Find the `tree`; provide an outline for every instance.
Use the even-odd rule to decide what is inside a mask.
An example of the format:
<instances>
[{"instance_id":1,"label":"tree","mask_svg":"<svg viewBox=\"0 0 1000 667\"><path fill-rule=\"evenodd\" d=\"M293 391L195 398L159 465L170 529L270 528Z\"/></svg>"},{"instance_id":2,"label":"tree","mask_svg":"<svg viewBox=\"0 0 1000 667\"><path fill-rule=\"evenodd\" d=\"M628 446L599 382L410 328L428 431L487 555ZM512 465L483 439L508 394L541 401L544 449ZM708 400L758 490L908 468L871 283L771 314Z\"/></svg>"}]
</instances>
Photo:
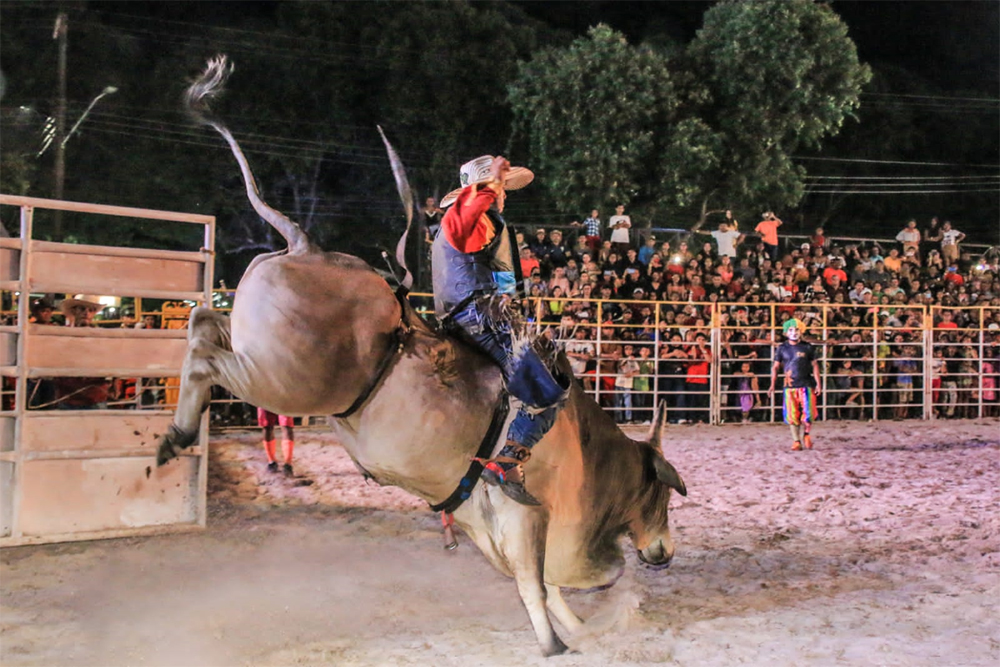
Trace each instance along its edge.
<instances>
[{"instance_id":1,"label":"tree","mask_svg":"<svg viewBox=\"0 0 1000 667\"><path fill-rule=\"evenodd\" d=\"M800 148L817 147L823 138L836 133L858 104L860 91L871 75L868 67L860 63L845 26L829 7L804 0L781 2L722 2L705 13L704 27L684 52L672 58L648 47L631 47L621 34L601 25L568 47L544 50L522 66L509 94L517 125L528 135L536 163L558 207L585 211L596 201L635 203L648 214L690 214L696 210L703 221L712 200L731 206L793 206L802 198L804 170L791 159Z\"/></svg>"},{"instance_id":2,"label":"tree","mask_svg":"<svg viewBox=\"0 0 1000 667\"><path fill-rule=\"evenodd\" d=\"M649 202L657 196L656 178L649 171L662 129L672 123L678 100L664 57L654 50L631 48L622 34L600 24L565 48L551 48L538 52L530 62L521 63L517 77L509 89L509 98L515 117L515 127L526 135L538 174L557 206L564 210L588 211L596 202L620 203Z\"/></svg>"},{"instance_id":3,"label":"tree","mask_svg":"<svg viewBox=\"0 0 1000 667\"><path fill-rule=\"evenodd\" d=\"M703 27L688 48L688 60L699 82L707 88L710 98L694 112L721 137L725 158L699 179L704 199L720 194L745 206L762 207L795 206L802 197L805 170L790 159L800 149L818 147L823 138L838 133L845 119L858 108L861 90L871 77L871 69L860 62L846 26L830 7L807 0L791 0L783 2L723 2L706 11Z\"/></svg>"}]
</instances>

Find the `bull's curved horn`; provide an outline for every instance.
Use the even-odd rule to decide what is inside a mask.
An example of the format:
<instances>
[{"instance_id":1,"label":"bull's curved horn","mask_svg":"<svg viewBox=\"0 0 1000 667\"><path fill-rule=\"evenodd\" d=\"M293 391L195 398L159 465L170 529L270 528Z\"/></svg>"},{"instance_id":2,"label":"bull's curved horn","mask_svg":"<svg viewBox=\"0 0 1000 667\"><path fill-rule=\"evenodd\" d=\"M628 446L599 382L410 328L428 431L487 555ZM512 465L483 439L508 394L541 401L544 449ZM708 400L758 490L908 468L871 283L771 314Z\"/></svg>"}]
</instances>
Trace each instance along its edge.
<instances>
[{"instance_id":1,"label":"bull's curved horn","mask_svg":"<svg viewBox=\"0 0 1000 667\"><path fill-rule=\"evenodd\" d=\"M667 412L666 400L661 400L658 405L656 412L646 440L653 447L659 449L661 441L663 427L666 420Z\"/></svg>"},{"instance_id":2,"label":"bull's curved horn","mask_svg":"<svg viewBox=\"0 0 1000 667\"><path fill-rule=\"evenodd\" d=\"M407 176L401 160L387 138L381 126L377 126L387 151L394 177L397 185L397 189L405 210L407 223L405 231L398 241L396 249L396 260L405 271L405 275L401 283L406 289L412 288L413 278L405 259L405 248L412 226L414 217L413 212L413 199Z\"/></svg>"},{"instance_id":3,"label":"bull's curved horn","mask_svg":"<svg viewBox=\"0 0 1000 667\"><path fill-rule=\"evenodd\" d=\"M196 122L210 126L220 133L229 145L240 167L245 183L248 199L256 212L282 235L288 244L290 254L299 254L307 252L311 246L309 239L303 230L286 216L268 205L261 197L252 172L245 156L238 143L225 125L211 113L209 102L223 92L226 81L234 69L224 54L208 60L205 71L189 86L184 96L185 105L189 113Z\"/></svg>"},{"instance_id":4,"label":"bull's curved horn","mask_svg":"<svg viewBox=\"0 0 1000 667\"><path fill-rule=\"evenodd\" d=\"M687 496L687 491L686 486L676 469L668 461L657 455L654 459L654 466L657 478L669 487L675 489L683 496Z\"/></svg>"}]
</instances>

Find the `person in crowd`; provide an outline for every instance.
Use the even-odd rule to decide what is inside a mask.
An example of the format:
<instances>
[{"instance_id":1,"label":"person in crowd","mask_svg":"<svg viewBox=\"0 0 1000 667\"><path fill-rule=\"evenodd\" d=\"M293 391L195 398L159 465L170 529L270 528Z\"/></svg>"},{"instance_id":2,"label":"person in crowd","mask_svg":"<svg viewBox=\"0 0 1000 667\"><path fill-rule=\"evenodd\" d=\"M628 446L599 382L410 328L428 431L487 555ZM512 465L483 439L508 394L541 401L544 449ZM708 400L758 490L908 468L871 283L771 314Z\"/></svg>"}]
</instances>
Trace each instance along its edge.
<instances>
[{"instance_id":1,"label":"person in crowd","mask_svg":"<svg viewBox=\"0 0 1000 667\"><path fill-rule=\"evenodd\" d=\"M784 223L771 211L767 211L762 215L762 219L755 228L756 232L761 235L762 240L766 254L773 261L777 261L779 248L778 228Z\"/></svg>"},{"instance_id":2,"label":"person in crowd","mask_svg":"<svg viewBox=\"0 0 1000 667\"><path fill-rule=\"evenodd\" d=\"M784 322L782 329L786 341L777 348L772 368L768 395L772 400L777 384L777 373L780 368L783 372L783 414L785 423L790 427L793 439L792 450L813 449L811 431L812 423L817 415L816 399L822 391L815 380L820 377L817 358L813 346L801 338L806 326L801 320L793 318Z\"/></svg>"},{"instance_id":3,"label":"person in crowd","mask_svg":"<svg viewBox=\"0 0 1000 667\"><path fill-rule=\"evenodd\" d=\"M425 199L425 203L420 212L421 216L421 221L424 232L425 242L430 245L440 229L440 224L444 211L438 206L435 197L429 197Z\"/></svg>"},{"instance_id":4,"label":"person in crowd","mask_svg":"<svg viewBox=\"0 0 1000 667\"><path fill-rule=\"evenodd\" d=\"M280 470L276 457L276 443L274 431L274 426L280 426L282 433L282 453L284 462L282 469L285 476L292 477L294 473L292 463L294 451L294 418L286 415L278 415L258 406L257 411L258 425L262 430L264 448L267 460L267 470L272 473L276 473Z\"/></svg>"},{"instance_id":5,"label":"person in crowd","mask_svg":"<svg viewBox=\"0 0 1000 667\"><path fill-rule=\"evenodd\" d=\"M723 221L716 230L709 233L715 239L718 250L718 256L722 257L737 258L737 246L743 242L744 238L743 234L735 229L731 228L727 221Z\"/></svg>"},{"instance_id":6,"label":"person in crowd","mask_svg":"<svg viewBox=\"0 0 1000 667\"><path fill-rule=\"evenodd\" d=\"M548 256L551 245L547 232L544 228L537 228L535 231L535 238L529 242L529 247L536 258L541 262L545 260Z\"/></svg>"},{"instance_id":7,"label":"person in crowd","mask_svg":"<svg viewBox=\"0 0 1000 667\"><path fill-rule=\"evenodd\" d=\"M917 223L915 219L910 219L902 230L895 237L897 241L901 244L902 254L905 254L908 249L913 249L915 253L920 250L921 234L917 227Z\"/></svg>"},{"instance_id":8,"label":"person in crowd","mask_svg":"<svg viewBox=\"0 0 1000 667\"><path fill-rule=\"evenodd\" d=\"M941 233L941 253L945 264L957 263L960 258L960 248L959 244L966 238L965 234L953 228L950 221L945 221L942 226Z\"/></svg>"},{"instance_id":9,"label":"person in crowd","mask_svg":"<svg viewBox=\"0 0 1000 667\"><path fill-rule=\"evenodd\" d=\"M595 208L591 212L590 216L586 218L582 224L586 241L588 246L593 253L597 253L601 246L602 240L602 223L599 216L599 210Z\"/></svg>"},{"instance_id":10,"label":"person in crowd","mask_svg":"<svg viewBox=\"0 0 1000 667\"><path fill-rule=\"evenodd\" d=\"M709 415L710 365L712 361L712 353L707 344L707 337L703 331L690 331L693 342L688 351L688 365L686 371L686 388L689 405L688 414L688 422L693 423L708 423Z\"/></svg>"},{"instance_id":11,"label":"person in crowd","mask_svg":"<svg viewBox=\"0 0 1000 667\"><path fill-rule=\"evenodd\" d=\"M635 355L634 346L630 344L624 344L621 357L617 364L617 375L615 380L616 402L616 421L621 424L633 422L633 389L634 381L639 372L639 365Z\"/></svg>"},{"instance_id":12,"label":"person in crowd","mask_svg":"<svg viewBox=\"0 0 1000 667\"><path fill-rule=\"evenodd\" d=\"M49 378L28 378L27 386L28 405L30 409L39 409L53 407L56 397L56 386L53 380ZM53 320L54 306L51 300L47 298L40 298L32 301L29 308L30 312L29 323L47 326L54 326L58 324Z\"/></svg>"},{"instance_id":13,"label":"person in crowd","mask_svg":"<svg viewBox=\"0 0 1000 667\"><path fill-rule=\"evenodd\" d=\"M624 255L626 251L630 246L630 230L632 226L631 217L624 212L624 205L618 205L616 208L616 214L609 219L609 227L611 230L611 244L618 250L619 254Z\"/></svg>"},{"instance_id":14,"label":"person in crowd","mask_svg":"<svg viewBox=\"0 0 1000 667\"><path fill-rule=\"evenodd\" d=\"M752 421L752 412L759 403L758 397L760 392L758 379L752 370L752 362L748 361L742 361L739 370L736 374L737 397L739 402L741 414L741 423L748 423Z\"/></svg>"},{"instance_id":15,"label":"person in crowd","mask_svg":"<svg viewBox=\"0 0 1000 667\"><path fill-rule=\"evenodd\" d=\"M942 239L941 228L937 217L932 217L927 226L922 233L920 255L926 258L933 248L936 252Z\"/></svg>"},{"instance_id":16,"label":"person in crowd","mask_svg":"<svg viewBox=\"0 0 1000 667\"><path fill-rule=\"evenodd\" d=\"M637 256L639 261L644 265L648 266L652 258L655 256L662 260L662 256L657 251L657 239L651 235L645 239L645 243L639 251Z\"/></svg>"},{"instance_id":17,"label":"person in crowd","mask_svg":"<svg viewBox=\"0 0 1000 667\"><path fill-rule=\"evenodd\" d=\"M811 248L818 248L824 251L827 249L828 240L825 234L823 227L817 227L811 237L809 243Z\"/></svg>"},{"instance_id":18,"label":"person in crowd","mask_svg":"<svg viewBox=\"0 0 1000 667\"><path fill-rule=\"evenodd\" d=\"M105 377L60 377L53 380L58 409L67 410L79 410L106 409L111 393L111 381ZM93 327L95 315L103 309L97 296L80 294L64 299L60 305L67 326L76 328Z\"/></svg>"}]
</instances>

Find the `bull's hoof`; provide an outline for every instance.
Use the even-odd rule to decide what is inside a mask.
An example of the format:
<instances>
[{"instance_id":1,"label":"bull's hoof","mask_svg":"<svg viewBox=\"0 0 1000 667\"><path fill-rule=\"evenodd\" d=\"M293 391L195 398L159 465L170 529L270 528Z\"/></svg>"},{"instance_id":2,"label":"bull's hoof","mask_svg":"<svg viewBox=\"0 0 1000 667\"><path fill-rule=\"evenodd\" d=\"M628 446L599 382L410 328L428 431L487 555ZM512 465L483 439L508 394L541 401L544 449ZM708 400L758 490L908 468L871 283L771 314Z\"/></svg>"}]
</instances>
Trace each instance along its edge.
<instances>
[{"instance_id":1,"label":"bull's hoof","mask_svg":"<svg viewBox=\"0 0 1000 667\"><path fill-rule=\"evenodd\" d=\"M183 450L195 443L198 437L198 432L186 433L179 429L175 424L171 424L166 435L163 436L157 450L157 467L161 466L180 455Z\"/></svg>"},{"instance_id":2,"label":"bull's hoof","mask_svg":"<svg viewBox=\"0 0 1000 667\"><path fill-rule=\"evenodd\" d=\"M179 456L180 450L165 438L160 444L157 450L156 463L158 468Z\"/></svg>"},{"instance_id":3,"label":"bull's hoof","mask_svg":"<svg viewBox=\"0 0 1000 667\"><path fill-rule=\"evenodd\" d=\"M553 641L548 645L543 645L541 648L543 657L552 657L557 655L561 655L569 651L569 647L565 645L558 635L553 635Z\"/></svg>"}]
</instances>

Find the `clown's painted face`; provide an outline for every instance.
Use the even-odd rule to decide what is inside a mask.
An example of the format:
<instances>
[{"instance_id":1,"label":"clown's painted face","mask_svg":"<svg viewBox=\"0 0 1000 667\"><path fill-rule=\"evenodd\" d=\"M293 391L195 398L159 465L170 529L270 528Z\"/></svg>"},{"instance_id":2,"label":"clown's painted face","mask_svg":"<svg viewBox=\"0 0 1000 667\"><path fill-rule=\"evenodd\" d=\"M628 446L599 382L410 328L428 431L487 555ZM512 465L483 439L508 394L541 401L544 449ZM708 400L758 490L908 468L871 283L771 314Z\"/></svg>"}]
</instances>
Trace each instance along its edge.
<instances>
[{"instance_id":1,"label":"clown's painted face","mask_svg":"<svg viewBox=\"0 0 1000 667\"><path fill-rule=\"evenodd\" d=\"M794 343L800 341L801 333L798 327L792 326L787 330L786 335L789 341Z\"/></svg>"}]
</instances>

